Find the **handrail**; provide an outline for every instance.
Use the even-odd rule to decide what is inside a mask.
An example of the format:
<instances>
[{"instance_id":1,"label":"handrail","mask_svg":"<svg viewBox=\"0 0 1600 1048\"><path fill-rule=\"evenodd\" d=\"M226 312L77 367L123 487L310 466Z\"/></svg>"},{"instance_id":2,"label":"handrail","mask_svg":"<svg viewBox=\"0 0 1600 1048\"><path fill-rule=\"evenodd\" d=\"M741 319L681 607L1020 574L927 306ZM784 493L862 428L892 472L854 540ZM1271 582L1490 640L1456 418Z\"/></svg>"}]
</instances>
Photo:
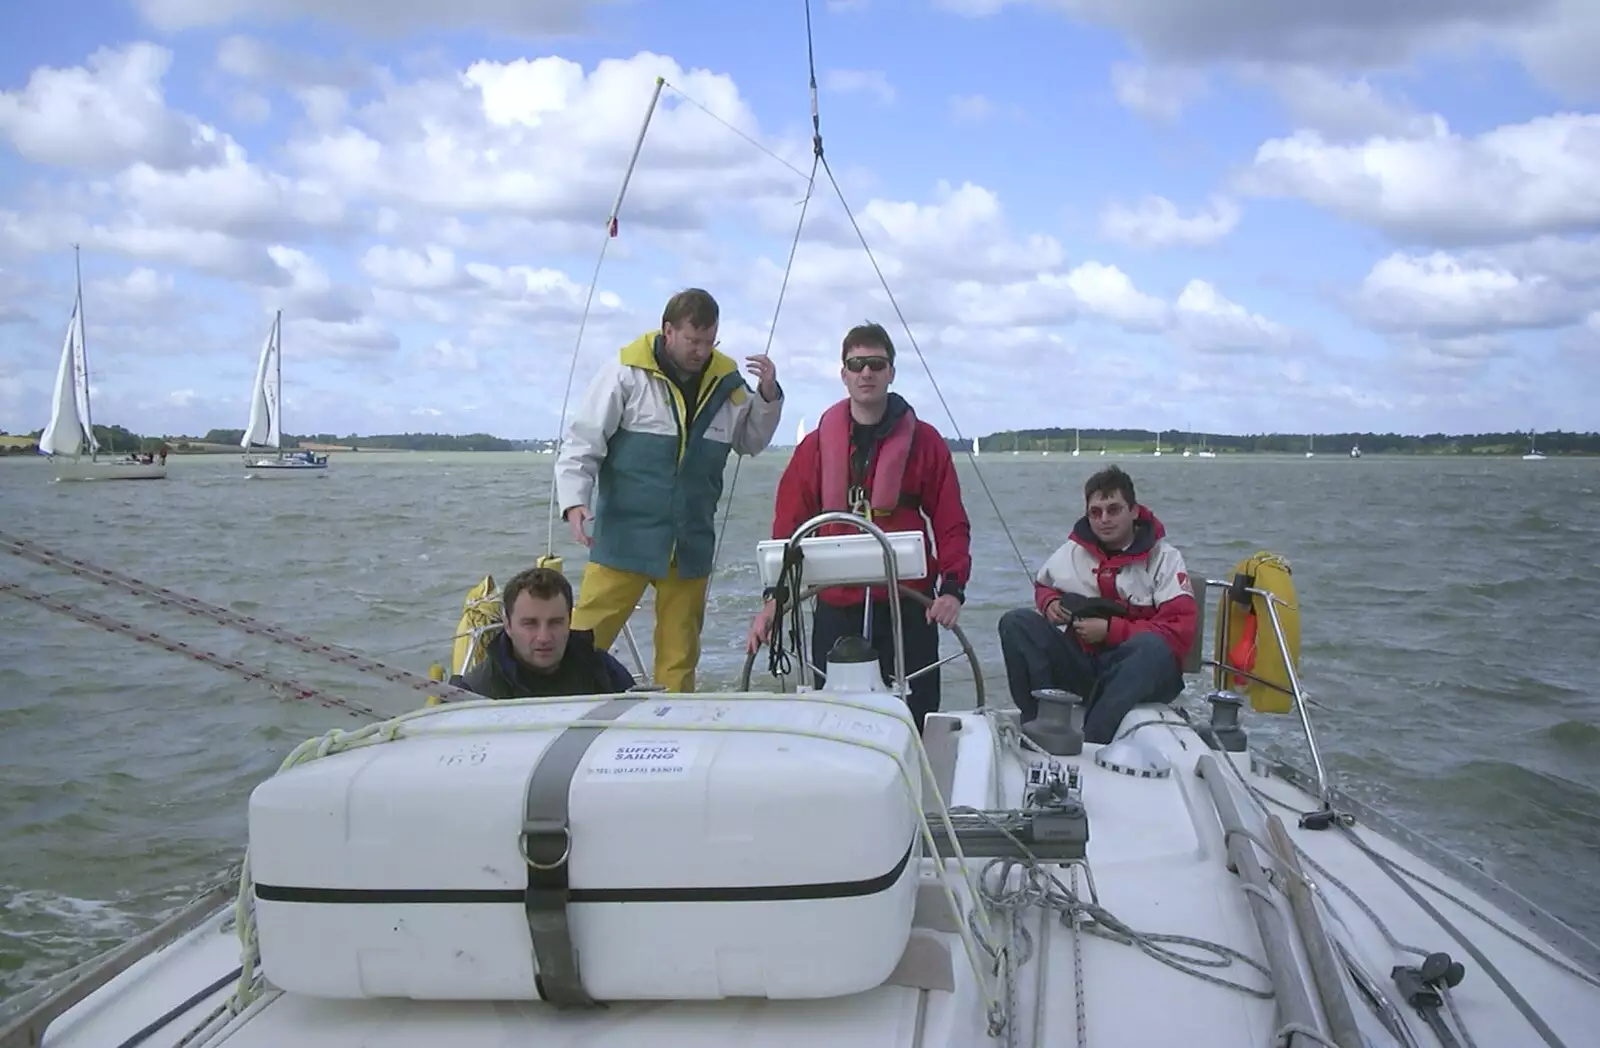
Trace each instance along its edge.
<instances>
[{"instance_id":1,"label":"handrail","mask_svg":"<svg viewBox=\"0 0 1600 1048\"><path fill-rule=\"evenodd\" d=\"M825 511L802 523L786 542L785 550L797 549L799 542L827 524L834 523L848 524L875 537L883 552L887 592L898 596L900 583L893 548L885 532L866 518L844 511ZM910 695L904 655L900 600L889 600L893 639L896 694L904 701ZM772 625L775 631L782 626L776 622Z\"/></svg>"},{"instance_id":2,"label":"handrail","mask_svg":"<svg viewBox=\"0 0 1600 1048\"><path fill-rule=\"evenodd\" d=\"M1259 587L1247 586L1242 591L1263 598L1274 639L1282 656L1289 680L1294 706L1300 720L1313 767L1316 784L1316 795L1324 811L1332 811L1331 789L1326 770L1310 717L1307 703L1294 660L1290 655L1276 605L1288 603L1274 593ZM1222 600L1224 618L1218 632L1218 636L1225 636L1231 605L1231 598L1225 593ZM1231 591L1237 591L1233 581L1206 578L1207 587L1218 587ZM1241 672L1228 665L1224 659L1209 659L1205 663L1227 672Z\"/></svg>"}]
</instances>

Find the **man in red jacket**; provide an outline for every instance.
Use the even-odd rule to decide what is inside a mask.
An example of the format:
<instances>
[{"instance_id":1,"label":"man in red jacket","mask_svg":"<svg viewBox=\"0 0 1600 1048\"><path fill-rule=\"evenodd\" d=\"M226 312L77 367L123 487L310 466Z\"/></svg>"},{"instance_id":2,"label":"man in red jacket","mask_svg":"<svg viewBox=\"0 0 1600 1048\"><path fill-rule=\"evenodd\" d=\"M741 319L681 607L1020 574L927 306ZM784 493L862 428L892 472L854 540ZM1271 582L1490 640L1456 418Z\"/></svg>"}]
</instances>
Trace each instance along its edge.
<instances>
[{"instance_id":1,"label":"man in red jacket","mask_svg":"<svg viewBox=\"0 0 1600 1048\"><path fill-rule=\"evenodd\" d=\"M841 374L848 396L825 411L816 429L801 441L778 483L772 537L786 540L807 520L826 510L847 510L868 517L886 532L921 530L928 544L930 567L922 581L909 583L933 598L931 609L900 597L906 675L938 661L939 627L956 624L971 571L970 530L952 457L942 435L930 424L917 418L906 400L888 390L895 376L893 342L881 325L871 323L852 328L843 339ZM828 652L842 635L864 635L866 592L861 586L827 588L819 593L811 628L813 667L825 671ZM888 682L894 663L890 613L884 586L873 586L871 639ZM939 672L935 669L911 682L909 704L920 731L927 714L941 708ZM748 651L755 651L771 637L774 603L770 596L749 632ZM818 534L860 533L847 525L826 525Z\"/></svg>"},{"instance_id":2,"label":"man in red jacket","mask_svg":"<svg viewBox=\"0 0 1600 1048\"><path fill-rule=\"evenodd\" d=\"M1110 743L1128 710L1143 702L1170 702L1183 690L1182 662L1195 638L1197 607L1182 553L1165 539L1164 527L1149 509L1137 503L1132 477L1114 465L1091 476L1085 484L1085 515L1077 521L1068 540L1047 560L1035 578L1035 606L1007 611L997 626L1011 695L1025 722L1034 719L1038 704L1031 694L1037 688L1058 688L1080 696L1085 701L1084 738L1089 743Z\"/></svg>"}]
</instances>

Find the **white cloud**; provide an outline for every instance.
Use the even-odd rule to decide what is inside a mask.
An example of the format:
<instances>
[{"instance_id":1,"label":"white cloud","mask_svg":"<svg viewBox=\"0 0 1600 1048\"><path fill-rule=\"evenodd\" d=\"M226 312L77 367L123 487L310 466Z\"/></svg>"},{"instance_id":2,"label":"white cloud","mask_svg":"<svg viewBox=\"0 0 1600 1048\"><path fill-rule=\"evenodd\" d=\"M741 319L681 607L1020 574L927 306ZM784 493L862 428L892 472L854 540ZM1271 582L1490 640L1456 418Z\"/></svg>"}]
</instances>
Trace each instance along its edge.
<instances>
[{"instance_id":1,"label":"white cloud","mask_svg":"<svg viewBox=\"0 0 1600 1048\"><path fill-rule=\"evenodd\" d=\"M469 280L450 249L430 244L420 252L377 244L367 250L361 261L362 268L377 284L390 288L413 291L438 292L466 286Z\"/></svg>"},{"instance_id":2,"label":"white cloud","mask_svg":"<svg viewBox=\"0 0 1600 1048\"><path fill-rule=\"evenodd\" d=\"M1025 109L1014 102L999 101L985 93L951 95L949 99L949 120L957 125L970 126L1002 122L1009 124L1028 120Z\"/></svg>"},{"instance_id":3,"label":"white cloud","mask_svg":"<svg viewBox=\"0 0 1600 1048\"><path fill-rule=\"evenodd\" d=\"M1188 282L1176 301L1177 329L1192 348L1206 354L1254 354L1288 349L1294 344L1295 336L1290 329L1225 298L1208 282L1196 279Z\"/></svg>"},{"instance_id":4,"label":"white cloud","mask_svg":"<svg viewBox=\"0 0 1600 1048\"><path fill-rule=\"evenodd\" d=\"M318 56L285 50L250 36L235 34L223 39L217 48L216 63L221 71L240 79L300 89L317 88L358 89L372 84L374 70L359 59L330 60Z\"/></svg>"},{"instance_id":5,"label":"white cloud","mask_svg":"<svg viewBox=\"0 0 1600 1048\"><path fill-rule=\"evenodd\" d=\"M1167 321L1168 309L1160 300L1138 291L1129 277L1116 267L1088 261L1062 276L1045 282L1066 287L1083 310L1116 322L1131 331L1157 331Z\"/></svg>"},{"instance_id":6,"label":"white cloud","mask_svg":"<svg viewBox=\"0 0 1600 1048\"><path fill-rule=\"evenodd\" d=\"M180 303L174 276L169 272L160 272L142 265L117 277L88 280L85 292L86 298L94 303L96 322L145 323L164 315L170 316Z\"/></svg>"},{"instance_id":7,"label":"white cloud","mask_svg":"<svg viewBox=\"0 0 1600 1048\"><path fill-rule=\"evenodd\" d=\"M478 354L472 346L456 346L449 340L445 339L437 341L420 355L423 366L448 371L461 371L474 372L478 370Z\"/></svg>"},{"instance_id":8,"label":"white cloud","mask_svg":"<svg viewBox=\"0 0 1600 1048\"><path fill-rule=\"evenodd\" d=\"M1206 78L1203 72L1191 68L1142 66L1119 62L1113 64L1111 71L1113 87L1118 101L1128 108L1144 116L1165 120L1175 120L1186 107L1203 96L1207 90Z\"/></svg>"},{"instance_id":9,"label":"white cloud","mask_svg":"<svg viewBox=\"0 0 1600 1048\"><path fill-rule=\"evenodd\" d=\"M1394 139L1425 138L1448 132L1438 116L1420 113L1403 101L1392 97L1366 77L1346 78L1313 66L1266 66L1244 68L1245 79L1265 84L1277 93L1294 128L1316 132L1330 143L1360 142L1373 137Z\"/></svg>"},{"instance_id":10,"label":"white cloud","mask_svg":"<svg viewBox=\"0 0 1600 1048\"><path fill-rule=\"evenodd\" d=\"M286 283L267 292L264 297L270 308L283 310L293 317L333 325L362 325L364 308L370 303L370 295L365 290L335 283L319 263L301 250L281 245L271 245L267 254L287 277Z\"/></svg>"},{"instance_id":11,"label":"white cloud","mask_svg":"<svg viewBox=\"0 0 1600 1048\"><path fill-rule=\"evenodd\" d=\"M1467 56L1489 49L1518 58L1545 85L1575 99L1600 95L1600 69L1591 58L1600 48L1600 10L1588 0L1450 0L1389 0L1383 3L1349 4L1286 3L1278 0L1080 0L936 0L939 7L962 15L989 16L1008 6L1032 5L1126 33L1154 65L1189 66L1239 62L1367 70L1394 67L1424 56Z\"/></svg>"},{"instance_id":12,"label":"white cloud","mask_svg":"<svg viewBox=\"0 0 1600 1048\"><path fill-rule=\"evenodd\" d=\"M37 163L90 171L114 170L135 160L159 169L177 169L215 157L219 145L200 123L166 108L161 83L173 59L169 51L148 43L134 43L120 49L100 48L80 68L37 68L20 91L0 92L0 132L24 159Z\"/></svg>"},{"instance_id":13,"label":"white cloud","mask_svg":"<svg viewBox=\"0 0 1600 1048\"><path fill-rule=\"evenodd\" d=\"M1335 144L1312 130L1264 142L1241 181L1242 190L1264 196L1298 197L1343 216L1406 237L1417 237L1441 244L1513 239L1600 225L1600 114L1560 114L1498 127L1472 138L1449 132L1442 119L1436 119L1433 133L1425 137L1373 137L1356 144Z\"/></svg>"},{"instance_id":14,"label":"white cloud","mask_svg":"<svg viewBox=\"0 0 1600 1048\"><path fill-rule=\"evenodd\" d=\"M304 18L316 18L367 33L392 36L429 28L449 30L479 29L516 36L535 36L575 32L588 26L587 11L597 0L541 0L535 4L522 0L456 0L443 4L420 0L134 0L138 11L156 28L170 32L242 21L279 21Z\"/></svg>"},{"instance_id":15,"label":"white cloud","mask_svg":"<svg viewBox=\"0 0 1600 1048\"><path fill-rule=\"evenodd\" d=\"M885 72L878 70L857 70L834 69L824 71L822 89L839 94L862 94L874 97L881 105L889 105L895 101L896 93Z\"/></svg>"},{"instance_id":16,"label":"white cloud","mask_svg":"<svg viewBox=\"0 0 1600 1048\"><path fill-rule=\"evenodd\" d=\"M230 102L230 113L238 120L247 124L260 124L272 116L272 106L270 100L262 95L248 91L235 94Z\"/></svg>"},{"instance_id":17,"label":"white cloud","mask_svg":"<svg viewBox=\"0 0 1600 1048\"><path fill-rule=\"evenodd\" d=\"M1118 203L1111 204L1101 214L1101 228L1103 235L1131 246L1143 248L1198 247L1216 244L1235 229L1241 216L1240 210L1234 202L1225 198L1213 198L1205 208L1190 216L1183 216L1173 202L1161 196L1146 196L1134 209Z\"/></svg>"},{"instance_id":18,"label":"white cloud","mask_svg":"<svg viewBox=\"0 0 1600 1048\"><path fill-rule=\"evenodd\" d=\"M952 120L958 123L981 123L991 118L995 112L994 102L982 94L952 96L950 103Z\"/></svg>"},{"instance_id":19,"label":"white cloud","mask_svg":"<svg viewBox=\"0 0 1600 1048\"><path fill-rule=\"evenodd\" d=\"M631 59L605 59L591 72L562 57L472 63L461 76L389 85L379 99L355 112L351 123L290 142L285 152L304 178L349 198L358 197L396 208L421 208L466 219L490 215L546 221L596 221L608 212L617 188L613 178L573 177L573 172L621 172L633 147L657 75L683 90L722 120L747 133L759 134L756 120L729 77L705 71L683 71L672 59L644 52ZM664 92L630 188L622 221L631 226L680 230L705 225L716 204L793 196L800 180L670 92ZM799 161L803 144L774 143Z\"/></svg>"},{"instance_id":20,"label":"white cloud","mask_svg":"<svg viewBox=\"0 0 1600 1048\"><path fill-rule=\"evenodd\" d=\"M412 410L437 411L437 425L549 436L587 302L582 354L599 355L656 324L664 297L688 282L710 287L724 304L723 347L737 357L771 346L799 416L838 396L838 336L866 317L885 322L901 346L900 388L935 413L926 379L850 223L825 184L812 201L776 331L768 331L798 213L801 179L676 94L678 88L791 164L810 167L806 121L759 119L732 77L647 52L586 66L554 55L441 68L437 57L376 70L355 59L312 59L253 38L229 37L215 55L212 120L256 93L269 107L234 114L266 123L227 130L167 107L162 87L172 56L138 43L117 52L135 72L111 70L106 57L6 95L0 127L26 161L72 164L67 176L0 211L0 266L44 264L75 241L98 266L90 288L96 344L112 346L107 411L146 403L234 425L267 312L281 308L297 428L346 432L405 425ZM1124 411L1161 415L1264 374L1325 397L1326 410L1381 411L1357 377L1330 375L1319 344L1236 268L1218 273L1083 256L1065 246L1055 217L968 179L896 183L833 159L861 229L945 392L956 390L963 430L985 432L1017 422L1019 385L1069 370L1076 382L1130 389ZM1101 217L1105 234L1148 250L1215 243L1237 228L1241 212L1231 198L1152 197L1110 206ZM1440 324L1435 285L1406 297L1376 276L1365 286L1368 321L1436 358L1482 367L1469 333ZM1393 137L1337 140L1325 94L1345 88L1305 76L1276 82L1324 131L1321 150L1438 146L1431 126L1418 137L1399 103L1376 104L1341 133L1377 128ZM1579 284L1596 259L1553 240L1528 240L1524 220L1496 260L1460 258L1462 267ZM667 80L591 302L594 255L657 75ZM33 316L51 330L65 322L57 272L49 306L35 309L35 285L11 294L0 278L0 318ZM1160 71L1126 80L1146 110L1161 111L1164 85L1191 100L1204 84ZM99 122L44 127L33 114L59 113L89 83ZM950 103L965 120L1002 115L1005 103L980 96ZM33 349L19 380L44 396L49 364ZM155 350L209 355L218 366L162 364ZM0 326L0 360L21 346L22 323ZM353 4L333 4L326 15L357 23ZM841 85L881 94L872 76ZM168 2L168 19L205 15Z\"/></svg>"},{"instance_id":21,"label":"white cloud","mask_svg":"<svg viewBox=\"0 0 1600 1048\"><path fill-rule=\"evenodd\" d=\"M111 184L131 211L155 222L175 227L212 231L238 236L277 236L298 226L327 229L345 221L345 202L325 186L264 171L250 163L242 148L226 137L221 144L222 161L210 167L191 167L180 172L161 171L141 161L121 171Z\"/></svg>"},{"instance_id":22,"label":"white cloud","mask_svg":"<svg viewBox=\"0 0 1600 1048\"><path fill-rule=\"evenodd\" d=\"M1498 258L1490 252L1463 259L1439 250L1426 255L1391 254L1374 265L1353 300L1357 312L1373 326L1388 331L1419 332L1438 337L1465 337L1515 329L1565 327L1577 323L1600 302L1600 288L1595 281L1569 283L1552 274L1527 267L1527 255L1538 255L1537 249L1524 248L1521 263L1513 254Z\"/></svg>"}]
</instances>

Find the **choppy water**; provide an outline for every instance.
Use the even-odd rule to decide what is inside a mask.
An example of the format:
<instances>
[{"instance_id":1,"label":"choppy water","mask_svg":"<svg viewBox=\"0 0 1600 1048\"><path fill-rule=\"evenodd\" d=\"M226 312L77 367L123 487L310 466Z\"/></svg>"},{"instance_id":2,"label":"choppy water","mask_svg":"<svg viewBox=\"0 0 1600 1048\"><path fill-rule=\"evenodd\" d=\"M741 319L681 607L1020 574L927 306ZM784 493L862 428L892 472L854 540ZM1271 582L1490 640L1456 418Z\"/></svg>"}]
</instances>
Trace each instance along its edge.
<instances>
[{"instance_id":1,"label":"choppy water","mask_svg":"<svg viewBox=\"0 0 1600 1048\"><path fill-rule=\"evenodd\" d=\"M1600 565L1600 461L1455 461L1365 458L1138 459L1124 462L1194 569L1218 577L1241 557L1265 547L1290 557L1303 603L1303 665L1328 761L1342 785L1487 866L1536 901L1591 935L1600 935L1600 652ZM0 595L0 1000L147 927L241 854L247 794L301 738L350 722L342 713L277 698L267 689ZM304 483L245 482L233 456L173 460L167 483L53 485L39 460L0 461L0 528L188 594L355 648L417 672L446 655L464 591L487 572L503 580L544 551L549 458L522 454L337 455L331 477ZM0 575L390 712L415 706L416 694L10 557ZM768 526L782 452L743 464L708 617L702 687L732 685L743 662L743 634L759 600L751 553ZM986 481L1031 565L1055 547L1081 508L1081 480L1108 459L995 455L981 459ZM981 650L992 694L1004 688L993 624L1007 607L1030 600L1028 583L969 465L962 463L977 571L961 621ZM1299 745L1292 719L1252 720L1256 735L1286 749ZM946 708L970 704L963 669L947 675ZM649 657L649 599L633 626ZM576 579L579 551L558 541Z\"/></svg>"}]
</instances>

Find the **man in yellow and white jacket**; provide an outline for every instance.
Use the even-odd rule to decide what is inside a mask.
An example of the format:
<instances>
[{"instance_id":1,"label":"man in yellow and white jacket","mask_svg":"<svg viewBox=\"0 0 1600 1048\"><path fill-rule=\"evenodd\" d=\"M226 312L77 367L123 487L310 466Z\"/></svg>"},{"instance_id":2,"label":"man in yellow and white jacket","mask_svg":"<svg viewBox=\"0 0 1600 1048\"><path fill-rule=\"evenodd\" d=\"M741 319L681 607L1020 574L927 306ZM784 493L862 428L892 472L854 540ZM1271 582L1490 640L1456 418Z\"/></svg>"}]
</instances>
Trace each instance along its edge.
<instances>
[{"instance_id":1,"label":"man in yellow and white jacket","mask_svg":"<svg viewBox=\"0 0 1600 1048\"><path fill-rule=\"evenodd\" d=\"M1084 700L1084 739L1091 743L1111 743L1126 713L1139 703L1169 703L1183 691L1182 663L1195 638L1198 611L1184 558L1152 511L1138 502L1131 476L1113 465L1089 477L1084 487L1085 509L1066 540L1039 569L1034 582L1035 606L1006 612L997 628L1011 696L1026 724L1038 712L1034 689L1059 687Z\"/></svg>"},{"instance_id":2,"label":"man in yellow and white jacket","mask_svg":"<svg viewBox=\"0 0 1600 1048\"><path fill-rule=\"evenodd\" d=\"M746 358L746 370L758 380L754 394L739 375L736 362L716 350L720 307L708 292L691 288L674 295L664 309L661 328L628 343L595 374L564 435L556 468L557 498L575 539L590 549L571 628L592 630L597 648L610 648L648 586L656 589L655 680L672 691L694 691L707 587L715 552L715 520L728 453L754 455L767 448L781 420L783 397L771 359L760 353Z\"/></svg>"}]
</instances>

